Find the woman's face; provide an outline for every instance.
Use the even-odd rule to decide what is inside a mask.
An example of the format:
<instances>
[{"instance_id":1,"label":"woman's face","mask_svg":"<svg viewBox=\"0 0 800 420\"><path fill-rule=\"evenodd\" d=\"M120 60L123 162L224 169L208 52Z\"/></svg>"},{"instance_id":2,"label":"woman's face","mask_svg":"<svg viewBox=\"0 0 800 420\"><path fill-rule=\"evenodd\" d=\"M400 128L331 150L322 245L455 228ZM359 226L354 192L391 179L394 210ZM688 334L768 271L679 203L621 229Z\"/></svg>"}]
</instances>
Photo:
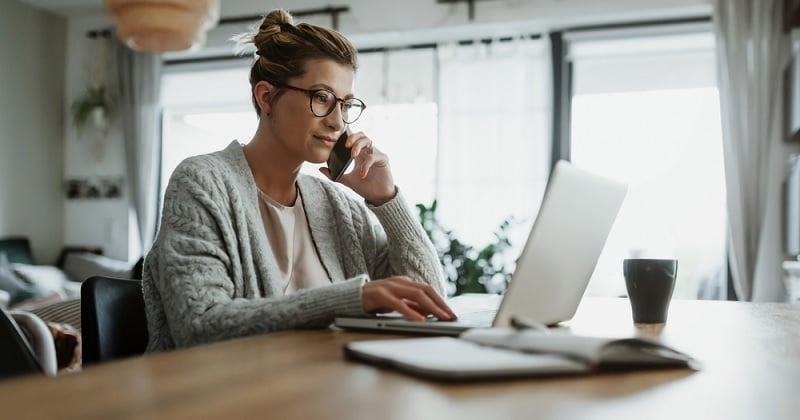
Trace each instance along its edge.
<instances>
[{"instance_id":1,"label":"woman's face","mask_svg":"<svg viewBox=\"0 0 800 420\"><path fill-rule=\"evenodd\" d=\"M269 117L273 128L273 133L279 144L283 145L290 157L302 161L321 163L326 161L338 137L344 130L346 126L342 119L341 108L338 102L331 113L324 117L318 117L313 114L310 107L310 96L306 93L291 89L283 89L280 95L272 104ZM337 98L353 97L354 70L350 67L327 59L312 59L305 62L306 73L302 76L290 79L286 84L303 89L326 89L334 93Z\"/></svg>"}]
</instances>

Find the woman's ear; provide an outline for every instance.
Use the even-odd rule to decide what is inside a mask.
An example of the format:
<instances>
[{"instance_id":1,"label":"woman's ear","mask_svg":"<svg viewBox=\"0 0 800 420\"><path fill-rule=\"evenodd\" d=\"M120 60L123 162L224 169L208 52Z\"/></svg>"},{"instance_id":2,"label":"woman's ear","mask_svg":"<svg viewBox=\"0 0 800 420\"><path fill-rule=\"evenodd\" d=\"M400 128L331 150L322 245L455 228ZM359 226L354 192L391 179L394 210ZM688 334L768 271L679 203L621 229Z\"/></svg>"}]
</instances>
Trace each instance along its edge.
<instances>
[{"instance_id":1,"label":"woman's ear","mask_svg":"<svg viewBox=\"0 0 800 420\"><path fill-rule=\"evenodd\" d=\"M253 94L255 99L261 110L262 114L269 116L271 112L271 106L273 95L275 91L275 87L268 82L264 81L258 81L253 88Z\"/></svg>"}]
</instances>

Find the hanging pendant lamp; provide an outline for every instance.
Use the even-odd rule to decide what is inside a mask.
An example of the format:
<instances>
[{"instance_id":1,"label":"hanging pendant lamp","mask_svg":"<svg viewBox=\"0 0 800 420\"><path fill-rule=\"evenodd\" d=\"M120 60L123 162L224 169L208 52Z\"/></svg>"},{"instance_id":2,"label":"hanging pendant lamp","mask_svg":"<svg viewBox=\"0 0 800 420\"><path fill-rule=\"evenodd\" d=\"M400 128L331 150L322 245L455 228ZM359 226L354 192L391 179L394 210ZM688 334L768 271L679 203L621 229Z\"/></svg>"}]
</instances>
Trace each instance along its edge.
<instances>
[{"instance_id":1,"label":"hanging pendant lamp","mask_svg":"<svg viewBox=\"0 0 800 420\"><path fill-rule=\"evenodd\" d=\"M206 31L216 26L219 20L220 0L104 0L105 13L113 18L116 24L118 38L132 49L147 52L163 52L187 50L198 47L204 43L206 38Z\"/></svg>"}]
</instances>

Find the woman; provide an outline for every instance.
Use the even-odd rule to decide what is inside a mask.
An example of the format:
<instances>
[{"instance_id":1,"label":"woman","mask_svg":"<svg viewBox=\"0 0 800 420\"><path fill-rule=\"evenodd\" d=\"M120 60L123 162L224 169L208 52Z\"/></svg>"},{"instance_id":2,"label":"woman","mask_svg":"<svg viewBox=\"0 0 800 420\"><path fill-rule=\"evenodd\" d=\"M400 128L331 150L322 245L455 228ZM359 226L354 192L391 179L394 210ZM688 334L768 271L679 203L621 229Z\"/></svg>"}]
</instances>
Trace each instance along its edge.
<instances>
[{"instance_id":1,"label":"woman","mask_svg":"<svg viewBox=\"0 0 800 420\"><path fill-rule=\"evenodd\" d=\"M334 317L396 311L411 319L422 321L429 315L448 320L456 317L443 301L444 279L435 251L394 184L387 156L379 151L364 133L353 133L346 139L354 158L354 169L338 180L364 198L364 202L351 199L332 182L298 173L304 162L321 163L327 160L337 138L359 117L364 105L351 95L356 67L356 50L340 33L308 24L294 25L288 12L277 10L268 13L256 33L243 36L241 40L255 44L258 57L251 70L252 99L259 118L258 130L246 147L234 142L220 152L185 159L173 173L166 192L160 230L144 265L143 285L150 338L147 351L157 351L261 333L296 328L328 327Z\"/></svg>"}]
</instances>

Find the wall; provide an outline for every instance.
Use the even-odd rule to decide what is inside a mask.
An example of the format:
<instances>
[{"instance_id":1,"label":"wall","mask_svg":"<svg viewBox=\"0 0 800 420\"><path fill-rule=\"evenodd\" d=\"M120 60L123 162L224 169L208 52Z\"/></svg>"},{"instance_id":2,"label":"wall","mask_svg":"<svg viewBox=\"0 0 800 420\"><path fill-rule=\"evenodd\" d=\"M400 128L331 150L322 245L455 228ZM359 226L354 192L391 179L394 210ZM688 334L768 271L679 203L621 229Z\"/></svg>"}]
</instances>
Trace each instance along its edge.
<instances>
[{"instance_id":1,"label":"wall","mask_svg":"<svg viewBox=\"0 0 800 420\"><path fill-rule=\"evenodd\" d=\"M133 260L139 257L129 246L129 233L128 208L129 192L125 183L122 190L122 196L118 198L84 199L69 199L64 202L64 243L101 247L105 255L122 260ZM62 135L64 144L64 179L80 179L95 183L102 178L124 177L125 171L124 149L119 129L112 127L108 136L100 143L103 153L97 154L98 138L92 130L77 131L73 124L68 123ZM94 59L100 41L87 37L87 31L110 27L110 21L101 15L73 17L68 22L67 34L68 58L64 70L66 81L66 99L63 107L65 118L70 118L69 109L71 104L97 76L94 67Z\"/></svg>"},{"instance_id":2,"label":"wall","mask_svg":"<svg viewBox=\"0 0 800 420\"><path fill-rule=\"evenodd\" d=\"M64 226L62 177L64 117L62 111L65 93L64 76L66 22L63 18L31 8L15 1L3 0L0 4L0 97L0 236L23 235L30 237L35 260L39 263L53 264L61 247Z\"/></svg>"}]
</instances>

